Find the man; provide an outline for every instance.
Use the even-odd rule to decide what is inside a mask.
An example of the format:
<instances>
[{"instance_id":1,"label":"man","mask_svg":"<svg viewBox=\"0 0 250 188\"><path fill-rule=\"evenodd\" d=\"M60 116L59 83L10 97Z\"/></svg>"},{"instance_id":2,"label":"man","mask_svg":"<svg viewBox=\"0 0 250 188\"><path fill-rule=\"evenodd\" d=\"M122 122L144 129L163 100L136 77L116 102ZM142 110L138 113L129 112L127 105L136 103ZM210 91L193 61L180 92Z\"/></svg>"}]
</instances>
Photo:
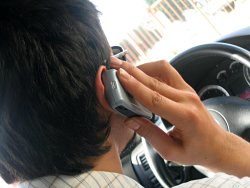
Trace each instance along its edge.
<instances>
[{"instance_id":1,"label":"man","mask_svg":"<svg viewBox=\"0 0 250 188\"><path fill-rule=\"evenodd\" d=\"M91 169L121 172L121 168L118 152L122 151L134 133L130 130L122 126L123 118L112 113L108 110L103 110L107 103L102 104L104 92L100 74L105 70L105 61L110 62L111 50L100 25L96 8L87 0L62 0L58 1L44 0L28 0L22 1L10 0L0 2L1 13L0 20L1 61L0 86L1 93L0 148L0 175L6 182L11 183L18 181L30 180L51 175L74 175L83 173Z\"/></svg>"},{"instance_id":2,"label":"man","mask_svg":"<svg viewBox=\"0 0 250 188\"><path fill-rule=\"evenodd\" d=\"M1 69L0 76L0 175L7 183L20 182L19 187L61 187L141 187L138 183L122 174L122 168L119 155L134 134L134 130L149 140L164 157L177 161L192 164L201 164L216 170L223 170L236 175L240 171L239 176L250 175L244 169L242 163L238 166L244 170L229 171L225 167L227 163L215 169L218 159L225 159L225 156L211 157L212 153L217 150L222 143L220 139L208 144L211 134L226 135L216 124L202 105L194 91L187 85L173 68L163 61L157 64L147 64L137 68L113 58L111 63L111 53L110 48L99 22L98 13L93 4L86 0L22 0L8 0L0 3L0 65ZM105 98L104 87L101 77L108 64L118 69L118 75L126 89L142 103L155 113L167 118L170 122L175 123L177 128L169 135L162 132L145 119L138 118L126 119L111 110ZM162 89L151 83L164 84L153 78L158 70L167 71L172 80L162 79L167 82ZM193 108L202 112L203 116L198 119L186 106L191 102L195 101ZM177 111L182 111L184 116L180 118L168 109L169 107ZM182 106L174 105L165 98L184 102ZM208 149L194 158L192 153L199 151L204 147ZM197 145L191 137L199 136L201 140ZM242 143L248 148L248 144L237 137L236 141ZM162 141L171 147L171 150L162 147ZM188 119L190 123L187 128L183 128ZM200 129L200 124L206 124L205 129ZM134 91L130 91L135 85L139 87ZM154 89L156 94L152 99L151 94ZM197 130L191 135L190 129ZM203 122L202 118L208 119L207 123ZM177 97L184 93L184 98ZM131 75L126 77L126 71ZM225 151L229 147L224 147Z\"/></svg>"}]
</instances>

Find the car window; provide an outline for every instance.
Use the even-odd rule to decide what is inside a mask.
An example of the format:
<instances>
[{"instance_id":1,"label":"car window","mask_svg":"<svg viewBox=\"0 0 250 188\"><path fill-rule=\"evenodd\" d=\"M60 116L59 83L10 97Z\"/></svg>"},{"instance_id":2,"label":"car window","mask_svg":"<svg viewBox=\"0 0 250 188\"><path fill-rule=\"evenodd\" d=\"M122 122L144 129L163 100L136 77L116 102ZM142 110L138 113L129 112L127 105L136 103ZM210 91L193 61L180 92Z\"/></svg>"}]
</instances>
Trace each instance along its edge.
<instances>
[{"instance_id":1,"label":"car window","mask_svg":"<svg viewBox=\"0 0 250 188\"><path fill-rule=\"evenodd\" d=\"M250 1L246 0L159 0L109 0L105 1L99 0L93 0L102 14L100 17L106 34L111 45L120 45L129 51L127 57L128 61L136 63L143 63L149 61L160 59L170 59L180 52L192 46L213 41L224 35L249 25L250 11L249 12Z\"/></svg>"}]
</instances>

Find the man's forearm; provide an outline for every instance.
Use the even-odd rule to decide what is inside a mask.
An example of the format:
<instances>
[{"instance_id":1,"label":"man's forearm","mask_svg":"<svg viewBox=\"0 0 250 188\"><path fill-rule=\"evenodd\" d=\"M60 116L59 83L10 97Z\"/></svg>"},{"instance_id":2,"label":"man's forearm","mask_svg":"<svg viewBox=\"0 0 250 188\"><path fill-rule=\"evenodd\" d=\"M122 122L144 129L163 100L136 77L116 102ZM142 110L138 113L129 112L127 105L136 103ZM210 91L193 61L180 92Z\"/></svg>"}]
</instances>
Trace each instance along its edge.
<instances>
[{"instance_id":1,"label":"man's forearm","mask_svg":"<svg viewBox=\"0 0 250 188\"><path fill-rule=\"evenodd\" d=\"M221 149L220 149L213 154L218 157L216 161L212 164L211 164L210 168L215 171L224 172L228 174L234 175L239 177L250 176L250 143L241 138L234 134L230 133L228 133L225 140L223 145L221 145Z\"/></svg>"}]
</instances>

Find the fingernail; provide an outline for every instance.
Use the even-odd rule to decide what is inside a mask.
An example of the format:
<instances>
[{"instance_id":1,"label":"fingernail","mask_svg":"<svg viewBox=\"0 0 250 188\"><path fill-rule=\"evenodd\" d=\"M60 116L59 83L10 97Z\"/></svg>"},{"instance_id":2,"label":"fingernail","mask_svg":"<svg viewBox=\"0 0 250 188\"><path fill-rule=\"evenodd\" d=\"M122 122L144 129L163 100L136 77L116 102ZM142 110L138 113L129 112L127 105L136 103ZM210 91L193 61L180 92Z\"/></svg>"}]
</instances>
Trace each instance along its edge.
<instances>
[{"instance_id":1,"label":"fingernail","mask_svg":"<svg viewBox=\"0 0 250 188\"><path fill-rule=\"evenodd\" d=\"M121 64L122 66L122 61L117 58L113 57L111 57L111 64L110 62L111 67L116 68L120 68Z\"/></svg>"},{"instance_id":2,"label":"fingernail","mask_svg":"<svg viewBox=\"0 0 250 188\"><path fill-rule=\"evenodd\" d=\"M131 78L131 75L127 73L124 69L120 68L119 68L118 72L121 77L128 80L129 79Z\"/></svg>"},{"instance_id":3,"label":"fingernail","mask_svg":"<svg viewBox=\"0 0 250 188\"><path fill-rule=\"evenodd\" d=\"M134 120L130 120L128 121L124 124L128 125L126 126L135 131L139 129L141 125L137 122L139 121Z\"/></svg>"}]
</instances>

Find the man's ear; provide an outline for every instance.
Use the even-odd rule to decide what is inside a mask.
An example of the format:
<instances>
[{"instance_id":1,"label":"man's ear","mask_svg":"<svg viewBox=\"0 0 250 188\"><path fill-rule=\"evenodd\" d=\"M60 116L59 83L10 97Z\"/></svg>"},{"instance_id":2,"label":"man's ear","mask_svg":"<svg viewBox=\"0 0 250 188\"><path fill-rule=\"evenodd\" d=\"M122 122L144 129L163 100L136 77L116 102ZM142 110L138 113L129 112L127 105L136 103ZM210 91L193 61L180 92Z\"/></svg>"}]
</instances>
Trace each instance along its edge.
<instances>
[{"instance_id":1,"label":"man's ear","mask_svg":"<svg viewBox=\"0 0 250 188\"><path fill-rule=\"evenodd\" d=\"M105 89L102 79L102 73L103 73L107 70L105 66L100 66L96 75L95 85L96 89L96 93L97 97L98 100L101 105L105 110L112 111L112 110L106 99L105 94Z\"/></svg>"}]
</instances>

